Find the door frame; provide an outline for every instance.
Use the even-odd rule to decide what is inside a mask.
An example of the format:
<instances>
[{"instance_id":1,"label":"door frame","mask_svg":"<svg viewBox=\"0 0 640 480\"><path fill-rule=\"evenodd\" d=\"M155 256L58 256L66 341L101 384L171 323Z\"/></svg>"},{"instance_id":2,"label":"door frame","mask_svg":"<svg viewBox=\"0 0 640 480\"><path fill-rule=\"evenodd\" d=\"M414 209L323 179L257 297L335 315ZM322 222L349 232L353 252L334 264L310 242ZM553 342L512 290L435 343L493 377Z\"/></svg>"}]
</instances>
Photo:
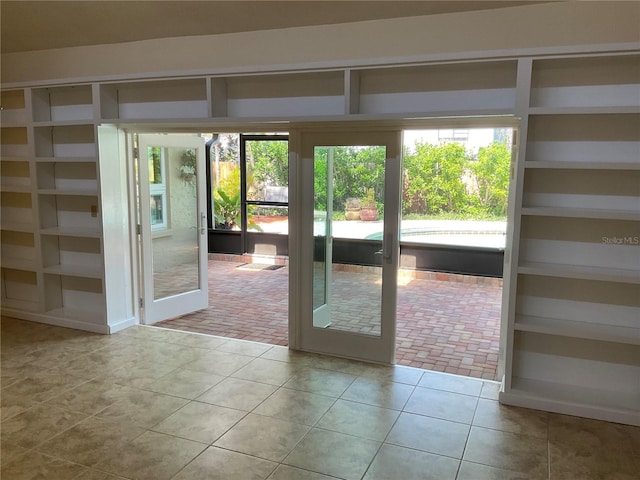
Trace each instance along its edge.
<instances>
[{"instance_id":1,"label":"door frame","mask_svg":"<svg viewBox=\"0 0 640 480\"><path fill-rule=\"evenodd\" d=\"M395 319L399 252L399 230L401 187L402 128L345 127L337 130L335 125L328 128L315 128L290 131L290 226L290 246L289 250L290 280L289 306L290 348L387 364L394 364L396 327ZM386 145L387 157L385 187L385 204L390 215L385 215L385 258L383 262L383 275L381 325L381 335L377 337L357 334L329 329L312 328L313 302L312 296L313 260L313 242L309 241L313 234L313 216L308 213L313 210L313 176L313 154L302 150L312 144L335 145Z\"/></svg>"},{"instance_id":2,"label":"door frame","mask_svg":"<svg viewBox=\"0 0 640 480\"><path fill-rule=\"evenodd\" d=\"M139 264L140 324L148 325L208 307L208 270L206 180L205 170L204 139L186 134L182 136L169 136L165 130L138 134L138 164L136 181L138 185L138 206L137 210L138 226ZM171 295L156 300L154 294L153 267L153 241L148 208L145 202L148 186L144 181L145 173L148 177L148 167L142 160L142 146L147 138L164 148L182 148L189 140L193 144L185 146L200 149L196 159L196 223L195 227L198 246L198 289ZM171 195L168 188L166 195Z\"/></svg>"}]
</instances>

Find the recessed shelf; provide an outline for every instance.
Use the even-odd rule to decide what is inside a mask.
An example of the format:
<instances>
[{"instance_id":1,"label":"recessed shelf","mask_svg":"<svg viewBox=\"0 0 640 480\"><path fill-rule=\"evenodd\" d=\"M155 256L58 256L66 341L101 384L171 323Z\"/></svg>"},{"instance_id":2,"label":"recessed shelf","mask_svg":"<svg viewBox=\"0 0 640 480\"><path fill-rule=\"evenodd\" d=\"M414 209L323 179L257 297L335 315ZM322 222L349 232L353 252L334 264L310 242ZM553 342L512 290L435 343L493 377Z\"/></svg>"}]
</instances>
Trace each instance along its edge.
<instances>
[{"instance_id":1,"label":"recessed shelf","mask_svg":"<svg viewBox=\"0 0 640 480\"><path fill-rule=\"evenodd\" d=\"M588 209L560 207L522 207L522 215L533 216L559 217L592 219L640 221L640 210L614 210L596 209L592 208Z\"/></svg>"},{"instance_id":2,"label":"recessed shelf","mask_svg":"<svg viewBox=\"0 0 640 480\"><path fill-rule=\"evenodd\" d=\"M94 115L92 92L92 85L75 85L69 86L45 88L37 88L32 90L33 115L34 122L43 122L68 123L85 121L93 121Z\"/></svg>"},{"instance_id":3,"label":"recessed shelf","mask_svg":"<svg viewBox=\"0 0 640 480\"><path fill-rule=\"evenodd\" d=\"M30 152L29 148L27 127L10 127L2 126L0 129L0 152L2 158L9 157L28 157Z\"/></svg>"},{"instance_id":4,"label":"recessed shelf","mask_svg":"<svg viewBox=\"0 0 640 480\"><path fill-rule=\"evenodd\" d=\"M531 83L531 107L571 108L611 108L640 107L640 56L627 54L606 57L549 59L534 60Z\"/></svg>"},{"instance_id":5,"label":"recessed shelf","mask_svg":"<svg viewBox=\"0 0 640 480\"><path fill-rule=\"evenodd\" d=\"M0 209L3 229L10 225L21 225L26 226L19 230L26 228L29 230L33 229L32 221L33 217L31 194L26 192L16 192L2 191L0 194L1 203L0 204Z\"/></svg>"},{"instance_id":6,"label":"recessed shelf","mask_svg":"<svg viewBox=\"0 0 640 480\"><path fill-rule=\"evenodd\" d=\"M37 277L36 272L19 269L12 269L3 265L1 269L2 277L2 309L9 308L18 310L33 311L37 311L39 307L38 299L39 295Z\"/></svg>"},{"instance_id":7,"label":"recessed shelf","mask_svg":"<svg viewBox=\"0 0 640 480\"><path fill-rule=\"evenodd\" d=\"M206 79L202 78L189 79L149 81L107 84L100 85L101 118L106 119L119 119L124 120L141 119L187 119L208 118L209 112Z\"/></svg>"},{"instance_id":8,"label":"recessed shelf","mask_svg":"<svg viewBox=\"0 0 640 480\"><path fill-rule=\"evenodd\" d=\"M71 319L92 324L105 322L106 309L105 300L101 279L96 278L80 277L61 274L55 274L45 273L44 277L45 301L45 314Z\"/></svg>"},{"instance_id":9,"label":"recessed shelf","mask_svg":"<svg viewBox=\"0 0 640 480\"><path fill-rule=\"evenodd\" d=\"M370 114L425 112L452 112L511 110L515 107L516 61L500 61L475 63L365 69L352 71L352 75L359 76L359 113Z\"/></svg>"},{"instance_id":10,"label":"recessed shelf","mask_svg":"<svg viewBox=\"0 0 640 480\"><path fill-rule=\"evenodd\" d=\"M566 107L555 106L539 107L532 107L528 110L530 115L572 115L579 114L583 115L596 114L635 114L640 113L640 105L636 106L611 106L575 107L568 106ZM640 87L637 85L636 89Z\"/></svg>"},{"instance_id":11,"label":"recessed shelf","mask_svg":"<svg viewBox=\"0 0 640 480\"><path fill-rule=\"evenodd\" d=\"M517 268L518 273L544 276L590 280L595 280L626 283L640 284L640 272L633 270L570 265L555 264L538 262L523 262Z\"/></svg>"},{"instance_id":12,"label":"recessed shelf","mask_svg":"<svg viewBox=\"0 0 640 480\"><path fill-rule=\"evenodd\" d=\"M313 72L311 73L229 77L225 79L226 107L226 116L234 118L297 117L307 116L311 111L320 116L331 115L344 115L345 111L344 86L344 79L343 72ZM214 83L214 99L216 83ZM225 110L219 106L218 110Z\"/></svg>"},{"instance_id":13,"label":"recessed shelf","mask_svg":"<svg viewBox=\"0 0 640 480\"><path fill-rule=\"evenodd\" d=\"M20 125L24 124L29 120L25 106L25 101L24 90L19 89L17 90L8 90L0 92L0 122L4 125Z\"/></svg>"},{"instance_id":14,"label":"recessed shelf","mask_svg":"<svg viewBox=\"0 0 640 480\"><path fill-rule=\"evenodd\" d=\"M2 234L0 238L1 242L1 254L2 266L10 268L26 270L35 270L36 266L35 257L35 245L33 233L28 232L10 231L3 230Z\"/></svg>"},{"instance_id":15,"label":"recessed shelf","mask_svg":"<svg viewBox=\"0 0 640 480\"><path fill-rule=\"evenodd\" d=\"M53 193L56 191L64 192L67 194L97 194L98 189L97 174L97 166L96 162L77 162L73 163L59 162L52 162L46 163L40 162L37 166L37 172L38 186L40 193Z\"/></svg>"},{"instance_id":16,"label":"recessed shelf","mask_svg":"<svg viewBox=\"0 0 640 480\"><path fill-rule=\"evenodd\" d=\"M93 124L75 124L71 125L47 126L34 127L35 141L35 149L37 157L66 157L96 158L97 152L95 140L95 133Z\"/></svg>"},{"instance_id":17,"label":"recessed shelf","mask_svg":"<svg viewBox=\"0 0 640 480\"><path fill-rule=\"evenodd\" d=\"M51 195L40 194L39 197L40 225L43 230L51 228L58 228L62 231L69 229L73 230L78 229L84 231L100 231L100 215L98 209L98 200L97 196L89 195L65 195L61 194Z\"/></svg>"},{"instance_id":18,"label":"recessed shelf","mask_svg":"<svg viewBox=\"0 0 640 480\"><path fill-rule=\"evenodd\" d=\"M640 345L640 328L636 328L606 324L596 324L572 320L553 318L536 317L525 315L516 315L516 320L514 324L515 330L520 331L579 338L622 343L636 345Z\"/></svg>"},{"instance_id":19,"label":"recessed shelf","mask_svg":"<svg viewBox=\"0 0 640 480\"><path fill-rule=\"evenodd\" d=\"M70 236L92 238L99 238L101 234L100 228L82 227L59 227L54 227L40 228L40 233L43 235L51 235Z\"/></svg>"},{"instance_id":20,"label":"recessed shelf","mask_svg":"<svg viewBox=\"0 0 640 480\"><path fill-rule=\"evenodd\" d=\"M640 170L640 159L636 162L619 162L597 161L590 162L570 161L525 161L525 169L558 169L581 170L630 170L635 171Z\"/></svg>"},{"instance_id":21,"label":"recessed shelf","mask_svg":"<svg viewBox=\"0 0 640 480\"><path fill-rule=\"evenodd\" d=\"M577 415L625 424L640 425L640 414L638 410L638 395L634 393L629 393L597 388L579 387L558 383L515 377L511 381L511 388L507 391L500 393L500 400L508 404L566 414L571 415Z\"/></svg>"},{"instance_id":22,"label":"recessed shelf","mask_svg":"<svg viewBox=\"0 0 640 480\"><path fill-rule=\"evenodd\" d=\"M60 235L42 235L42 259L45 273L52 273L62 275L97 278L102 278L103 267L100 242L100 238L66 236Z\"/></svg>"},{"instance_id":23,"label":"recessed shelf","mask_svg":"<svg viewBox=\"0 0 640 480\"><path fill-rule=\"evenodd\" d=\"M629 114L553 115L537 115L529 117L529 123L526 152L526 161L587 162L598 162L608 161L615 163L638 163L640 152L640 113L627 113Z\"/></svg>"}]
</instances>

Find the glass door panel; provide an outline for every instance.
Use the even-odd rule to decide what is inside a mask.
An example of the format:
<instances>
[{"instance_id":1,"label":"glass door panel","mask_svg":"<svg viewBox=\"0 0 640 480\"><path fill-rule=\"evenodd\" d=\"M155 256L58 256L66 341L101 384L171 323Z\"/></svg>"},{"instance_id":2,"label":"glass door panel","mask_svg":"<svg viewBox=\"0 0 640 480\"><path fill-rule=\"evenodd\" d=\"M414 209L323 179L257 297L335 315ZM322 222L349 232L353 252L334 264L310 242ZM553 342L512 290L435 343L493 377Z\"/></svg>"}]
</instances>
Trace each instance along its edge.
<instances>
[{"instance_id":1,"label":"glass door panel","mask_svg":"<svg viewBox=\"0 0 640 480\"><path fill-rule=\"evenodd\" d=\"M388 363L393 363L395 331L395 304L398 252L398 214L387 216L384 211L398 213L399 201L400 132L314 133L302 133L302 176L303 214L302 277L308 276L308 302L301 302L301 308L310 313L300 312L301 349Z\"/></svg>"},{"instance_id":2,"label":"glass door panel","mask_svg":"<svg viewBox=\"0 0 640 480\"><path fill-rule=\"evenodd\" d=\"M204 192L204 142L200 137L181 135L139 135L139 160L141 207L141 229L143 268L144 321L148 324L201 309L207 307L207 263L205 197ZM185 165L192 167L194 173L183 175Z\"/></svg>"}]
</instances>

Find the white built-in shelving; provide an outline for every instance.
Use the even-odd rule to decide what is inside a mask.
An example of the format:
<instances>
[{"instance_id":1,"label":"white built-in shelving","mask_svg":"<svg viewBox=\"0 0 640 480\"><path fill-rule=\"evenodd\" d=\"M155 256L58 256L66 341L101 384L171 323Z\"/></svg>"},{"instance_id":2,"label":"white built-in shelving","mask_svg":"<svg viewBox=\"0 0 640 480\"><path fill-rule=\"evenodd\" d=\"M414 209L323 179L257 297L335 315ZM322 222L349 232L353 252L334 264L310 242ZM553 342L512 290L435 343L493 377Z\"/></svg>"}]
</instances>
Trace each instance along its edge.
<instances>
[{"instance_id":1,"label":"white built-in shelving","mask_svg":"<svg viewBox=\"0 0 640 480\"><path fill-rule=\"evenodd\" d=\"M515 226L510 247L511 255L506 266L503 320L506 324L506 371L501 401L511 404L640 425L640 55L632 54L591 57L522 60L520 111L524 128L520 133L519 162L512 197L516 202L510 222Z\"/></svg>"},{"instance_id":2,"label":"white built-in shelving","mask_svg":"<svg viewBox=\"0 0 640 480\"><path fill-rule=\"evenodd\" d=\"M135 314L131 296L132 266L127 201L126 137L117 127L160 125L281 125L290 122L349 120L384 120L455 117L458 122L473 116L508 116L521 122L516 136L518 152L510 201L509 246L506 252L503 321L505 375L502 402L640 425L640 100L640 56L636 50L615 53L551 54L538 57L511 57L385 65L366 65L282 72L273 71L111 80L60 85L37 85L3 91L0 135L2 208L2 309L5 314L107 333L130 323Z\"/></svg>"}]
</instances>

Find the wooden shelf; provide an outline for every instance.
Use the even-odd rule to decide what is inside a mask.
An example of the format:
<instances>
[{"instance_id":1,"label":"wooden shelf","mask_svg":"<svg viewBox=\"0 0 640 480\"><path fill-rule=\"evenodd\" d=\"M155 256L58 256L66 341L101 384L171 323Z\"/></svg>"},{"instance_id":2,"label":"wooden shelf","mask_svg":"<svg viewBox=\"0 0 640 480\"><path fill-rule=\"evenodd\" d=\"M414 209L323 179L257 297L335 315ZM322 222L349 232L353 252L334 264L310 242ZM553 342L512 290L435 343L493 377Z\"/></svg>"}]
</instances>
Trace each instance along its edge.
<instances>
[{"instance_id":1,"label":"wooden shelf","mask_svg":"<svg viewBox=\"0 0 640 480\"><path fill-rule=\"evenodd\" d=\"M87 190L79 189L38 189L37 193L44 195L57 195L80 196L98 196L97 186L96 189L85 189Z\"/></svg>"},{"instance_id":2,"label":"wooden shelf","mask_svg":"<svg viewBox=\"0 0 640 480\"><path fill-rule=\"evenodd\" d=\"M75 320L85 325L85 323L98 325L103 324L106 320L106 316L104 313L90 310L75 309L67 307L62 307L58 308L52 309L46 311L45 314L54 317Z\"/></svg>"},{"instance_id":3,"label":"wooden shelf","mask_svg":"<svg viewBox=\"0 0 640 480\"><path fill-rule=\"evenodd\" d=\"M582 107L577 106L573 107L569 106L565 107L557 107L553 106L545 107L530 107L529 112L530 115L578 115L613 114L633 114L640 113L640 105L638 106L604 106Z\"/></svg>"},{"instance_id":4,"label":"wooden shelf","mask_svg":"<svg viewBox=\"0 0 640 480\"><path fill-rule=\"evenodd\" d=\"M81 227L50 227L48 228L41 228L39 232L43 235L72 236L77 237L100 238L101 232L99 228L98 229L89 227L85 228Z\"/></svg>"},{"instance_id":5,"label":"wooden shelf","mask_svg":"<svg viewBox=\"0 0 640 480\"><path fill-rule=\"evenodd\" d=\"M538 317L525 315L516 315L516 320L513 327L518 331L539 333L552 335L621 343L636 345L640 345L640 328L635 328L606 324L597 324L563 319Z\"/></svg>"},{"instance_id":6,"label":"wooden shelf","mask_svg":"<svg viewBox=\"0 0 640 480\"><path fill-rule=\"evenodd\" d=\"M34 260L30 260L21 258L14 258L2 257L2 267L11 269L16 270L30 271L35 272L36 270L36 264Z\"/></svg>"},{"instance_id":7,"label":"wooden shelf","mask_svg":"<svg viewBox=\"0 0 640 480\"><path fill-rule=\"evenodd\" d=\"M1 230L6 231L12 231L21 232L34 233L34 227L32 223L28 223L12 222L3 221L1 226Z\"/></svg>"},{"instance_id":8,"label":"wooden shelf","mask_svg":"<svg viewBox=\"0 0 640 480\"><path fill-rule=\"evenodd\" d=\"M38 157L34 160L38 163L48 163L52 162L59 163L97 163L99 158L94 156L92 157Z\"/></svg>"},{"instance_id":9,"label":"wooden shelf","mask_svg":"<svg viewBox=\"0 0 640 480\"><path fill-rule=\"evenodd\" d=\"M556 207L522 207L522 215L533 216L558 217L594 219L613 220L640 221L640 211L613 210L599 209L592 209Z\"/></svg>"},{"instance_id":10,"label":"wooden shelf","mask_svg":"<svg viewBox=\"0 0 640 480\"><path fill-rule=\"evenodd\" d=\"M87 84L83 85L76 85L56 87L36 88L32 90L33 118L35 125L72 125L82 123L93 122L94 118L94 113L92 89L92 85Z\"/></svg>"},{"instance_id":11,"label":"wooden shelf","mask_svg":"<svg viewBox=\"0 0 640 480\"><path fill-rule=\"evenodd\" d=\"M605 281L625 283L640 284L640 272L633 270L567 265L554 264L534 262L521 263L517 270L521 274L526 274L555 277Z\"/></svg>"},{"instance_id":12,"label":"wooden shelf","mask_svg":"<svg viewBox=\"0 0 640 480\"><path fill-rule=\"evenodd\" d=\"M84 277L88 278L101 279L103 271L102 267L98 267L81 265L52 265L54 266L43 267L43 273L79 277Z\"/></svg>"},{"instance_id":13,"label":"wooden shelf","mask_svg":"<svg viewBox=\"0 0 640 480\"><path fill-rule=\"evenodd\" d=\"M627 162L589 162L567 161L525 161L525 169L556 169L579 170L634 170L632 171L640 170L640 161L635 163Z\"/></svg>"},{"instance_id":14,"label":"wooden shelf","mask_svg":"<svg viewBox=\"0 0 640 480\"><path fill-rule=\"evenodd\" d=\"M511 381L511 389L500 393L500 400L512 405L545 410L564 414L584 416L613 422L640 425L640 413L638 409L638 395L613 391L607 389L589 388L515 377Z\"/></svg>"}]
</instances>

